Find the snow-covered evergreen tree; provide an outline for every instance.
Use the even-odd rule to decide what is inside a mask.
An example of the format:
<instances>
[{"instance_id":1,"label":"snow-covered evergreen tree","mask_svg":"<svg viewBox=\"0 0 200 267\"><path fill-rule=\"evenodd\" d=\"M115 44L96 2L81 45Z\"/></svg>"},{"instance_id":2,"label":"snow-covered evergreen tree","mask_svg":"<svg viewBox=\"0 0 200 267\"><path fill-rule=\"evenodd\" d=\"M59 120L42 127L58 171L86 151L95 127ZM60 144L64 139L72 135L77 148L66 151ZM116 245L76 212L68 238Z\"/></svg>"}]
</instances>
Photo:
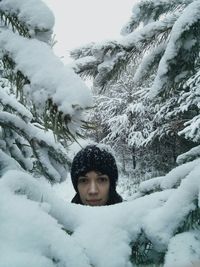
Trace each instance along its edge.
<instances>
[{"instance_id":1,"label":"snow-covered evergreen tree","mask_svg":"<svg viewBox=\"0 0 200 267\"><path fill-rule=\"evenodd\" d=\"M150 113L150 130L146 136L142 135L142 140L140 144L148 147L158 145L160 149L160 159L164 160L162 156L170 146L172 150L167 156L165 160L168 164L171 156L178 166L164 176L151 179L141 184L132 204L141 205L142 201L149 200L159 196L162 203L160 207L154 207L151 212L145 210L145 219L139 222L140 230L135 239L131 241L132 247L132 254L131 259L135 266L145 266L151 264L158 266L198 266L200 262L200 250L199 213L200 209L199 200L199 122L199 55L200 1L196 0L192 1L168 1L144 0L137 3L133 8L133 13L129 22L122 30L123 37L119 40L96 44L90 44L82 48L74 50L71 54L75 61L74 70L82 76L87 75L93 76L95 90L105 94L98 99L98 104L104 112L104 104L108 117L102 114L102 120L107 127L105 132L107 141L112 136L116 137L115 141L119 140L121 134L127 137L130 126L125 110L128 106L126 99L121 99L115 104L119 91L118 81L127 74L130 65L134 65L132 76L132 103L144 105L143 111L147 108ZM143 122L146 118L141 111L130 123L135 127L134 120ZM115 112L119 106L120 110L118 114L120 120L115 121L116 116ZM117 91L115 95L113 88ZM107 130L111 127L112 131ZM120 109L124 105L124 109Z\"/></svg>"},{"instance_id":2,"label":"snow-covered evergreen tree","mask_svg":"<svg viewBox=\"0 0 200 267\"><path fill-rule=\"evenodd\" d=\"M119 81L123 79L124 85L127 83L128 74L131 70L131 85L132 89L131 96L127 101L131 104L124 103L124 107L123 111L120 110L117 116L110 112L110 121L112 121L112 127L107 129L107 138L118 136L123 136L125 131L127 132L126 141L127 145L132 144L149 151L160 159L160 164L155 164L166 172L171 167L176 165L176 157L180 154L185 152L196 144L185 138L179 135L179 131L183 129L186 122L192 119L194 114L198 112L195 105L183 105L190 94L187 85L192 76L198 79L199 51L199 5L199 1L162 1L146 0L137 2L133 8L133 12L129 22L122 28L122 38L118 40L105 42L97 44L92 43L88 45L72 51L71 55L76 60L74 66L75 71L81 75L89 75L93 77L95 90L110 97L113 109L118 105L114 100L118 93ZM132 116L131 123L124 125L121 121L122 117L127 119L127 109L131 108ZM180 95L183 96L180 103ZM116 94L113 93L115 88Z\"/></svg>"},{"instance_id":3,"label":"snow-covered evergreen tree","mask_svg":"<svg viewBox=\"0 0 200 267\"><path fill-rule=\"evenodd\" d=\"M56 196L50 184L43 178L38 176L44 175L58 181L62 180L65 170L61 169L62 163L57 161L57 151L65 163L66 154L61 143L55 143L51 131L63 142L62 130L66 128L67 136L75 133L81 122L81 111L91 104L89 94L86 88L77 76L70 70L64 67L52 53L49 44L52 25L49 10L38 0L1 0L0 5L2 16L0 35L0 43L2 59L1 100L1 111L0 115L1 129L0 145L1 149L0 210L0 267L107 267L160 266L167 267L200 266L200 224L199 220L200 206L200 188L199 179L200 167L199 150L198 146L178 157L177 161L180 165L164 176L155 178L144 182L140 185L139 192L132 196L132 201L125 202L115 205L100 207L89 207L67 203ZM177 129L177 133L195 142L199 141L198 112L198 70L193 75L179 82L183 84L177 107L187 112L188 118L182 130ZM200 1L144 1L136 6L135 15L139 25L142 18L145 25L150 24L149 14L155 23L159 21L159 10L167 12L173 8L175 12L173 16L178 12L199 10ZM160 88L153 86L155 80L152 74L151 88L146 86L148 95L158 105L163 102L163 106L167 104L168 94L162 94L162 89L168 90L167 86ZM27 27L18 31L12 22L19 26ZM85 54L90 57L90 52L86 49ZM40 163L41 169L34 167ZM95 62L88 58L94 67ZM155 32L147 31L149 36ZM193 22L198 17L192 16ZM132 31L131 23L128 28Z\"/></svg>"},{"instance_id":4,"label":"snow-covered evergreen tree","mask_svg":"<svg viewBox=\"0 0 200 267\"><path fill-rule=\"evenodd\" d=\"M50 10L40 1L31 0L27 1L17 1L5 0L0 2L1 27L0 30L1 70L0 97L0 105L1 109L0 118L1 131L0 140L1 148L0 153L1 169L0 171L1 175L12 166L17 169L21 169L39 175L43 175L53 182L58 182L64 180L68 169L69 161L66 150L61 143L55 143L55 137L63 142L72 139L83 124L81 114L84 108L90 106L90 95L89 91L84 84L72 70L66 68L53 53L51 47L52 40L51 36L54 23L54 17Z\"/></svg>"}]
</instances>

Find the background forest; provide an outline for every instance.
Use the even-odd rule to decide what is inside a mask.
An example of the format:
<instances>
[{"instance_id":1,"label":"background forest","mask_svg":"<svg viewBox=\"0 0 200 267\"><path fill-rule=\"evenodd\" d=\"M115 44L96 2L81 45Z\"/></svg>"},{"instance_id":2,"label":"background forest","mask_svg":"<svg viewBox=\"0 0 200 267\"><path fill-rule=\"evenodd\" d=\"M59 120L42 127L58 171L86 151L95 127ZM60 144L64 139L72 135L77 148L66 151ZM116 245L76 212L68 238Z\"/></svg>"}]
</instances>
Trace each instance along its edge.
<instances>
[{"instance_id":1,"label":"background forest","mask_svg":"<svg viewBox=\"0 0 200 267\"><path fill-rule=\"evenodd\" d=\"M98 43L91 43L70 52L74 61L72 66L66 66L53 54L52 47L55 41L52 37L54 21L53 14L41 0L1 0L0 5L0 138L0 240L0 267L64 267L102 267L159 266L170 267L199 266L200 260L200 208L200 167L199 62L200 0L147 0L139 1L133 8L131 17L126 25L121 29L121 39ZM111 207L93 208L66 203L55 194L52 184L64 182L69 172L71 161L70 146L81 137L110 145L117 155L122 179L121 187L131 196L131 200ZM85 79L90 78L93 84L91 91L81 78Z\"/></svg>"},{"instance_id":2,"label":"background forest","mask_svg":"<svg viewBox=\"0 0 200 267\"><path fill-rule=\"evenodd\" d=\"M111 145L117 153L122 166L122 171L137 183L148 178L165 174L180 163L185 163L187 155L176 160L178 156L199 145L198 131L199 101L198 87L199 55L199 18L198 1L141 1L133 10L132 16L129 21L121 30L122 38L98 44L92 43L74 50L70 54L75 60L74 70L83 77L89 77L93 79L93 89L95 104L94 112L90 112L90 120L94 125L94 129L89 136L97 142L103 142ZM198 155L192 151L189 156L190 160Z\"/></svg>"}]
</instances>

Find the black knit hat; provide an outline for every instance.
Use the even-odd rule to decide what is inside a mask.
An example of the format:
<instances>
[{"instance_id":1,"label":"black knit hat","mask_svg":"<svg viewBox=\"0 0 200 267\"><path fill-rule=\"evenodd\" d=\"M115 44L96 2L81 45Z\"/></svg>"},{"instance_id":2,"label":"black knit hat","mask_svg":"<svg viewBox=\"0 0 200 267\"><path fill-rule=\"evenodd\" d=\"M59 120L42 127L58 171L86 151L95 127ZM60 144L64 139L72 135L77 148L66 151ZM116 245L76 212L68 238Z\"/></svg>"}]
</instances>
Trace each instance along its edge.
<instances>
[{"instance_id":1,"label":"black knit hat","mask_svg":"<svg viewBox=\"0 0 200 267\"><path fill-rule=\"evenodd\" d=\"M114 190L116 187L116 183L118 179L118 171L115 159L113 155L106 149L102 146L92 145L88 145L77 153L73 160L71 168L71 177L74 188L77 193L78 178L83 175L90 171L98 171L104 174L108 175L110 181L111 186Z\"/></svg>"}]
</instances>

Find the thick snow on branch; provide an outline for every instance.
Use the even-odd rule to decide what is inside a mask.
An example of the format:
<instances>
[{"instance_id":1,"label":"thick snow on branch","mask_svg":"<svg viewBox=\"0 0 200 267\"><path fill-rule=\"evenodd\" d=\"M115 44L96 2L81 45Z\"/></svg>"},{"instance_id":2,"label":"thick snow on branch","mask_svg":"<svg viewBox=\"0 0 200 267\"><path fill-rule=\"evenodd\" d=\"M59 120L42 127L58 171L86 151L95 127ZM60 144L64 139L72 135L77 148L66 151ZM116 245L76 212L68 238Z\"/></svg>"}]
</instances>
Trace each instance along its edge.
<instances>
[{"instance_id":1,"label":"thick snow on branch","mask_svg":"<svg viewBox=\"0 0 200 267\"><path fill-rule=\"evenodd\" d=\"M31 142L32 139L36 139L41 143L46 144L50 147L54 148L55 150L60 151L64 153L66 153L66 151L64 147L58 141L56 144L52 131L45 131L45 129L42 129L31 123L27 123L22 119L16 115L8 113L9 112L1 112L0 115L0 124L9 126L8 125L12 128L13 128L20 134L24 136L27 140Z\"/></svg>"},{"instance_id":2,"label":"thick snow on branch","mask_svg":"<svg viewBox=\"0 0 200 267\"><path fill-rule=\"evenodd\" d=\"M184 163L195 159L200 157L200 145L199 145L195 147L194 147L185 153L182 154L177 157L177 160L176 160L179 165Z\"/></svg>"},{"instance_id":3,"label":"thick snow on branch","mask_svg":"<svg viewBox=\"0 0 200 267\"><path fill-rule=\"evenodd\" d=\"M98 65L98 73L94 75L95 79L94 84L101 87L110 79L108 74L115 70L121 63L127 61L127 57L131 50L135 50L135 53L143 51L144 47L148 42L150 40L159 38L159 35L161 35L168 30L172 28L174 22L180 14L177 11L176 13L167 15L166 17L159 21L154 21L146 25L142 28L140 28L131 33L116 40L115 41L109 40L105 42L100 42L95 44L91 47L91 51L92 55L89 56L94 56ZM83 60L81 67L78 71L83 72L88 70L88 68L94 69L94 66L88 64L87 60L84 62ZM84 53L81 53L81 47L78 54L85 58ZM73 55L73 51L71 54ZM83 62L85 65L84 67ZM95 67L96 70L96 64Z\"/></svg>"},{"instance_id":4,"label":"thick snow on branch","mask_svg":"<svg viewBox=\"0 0 200 267\"><path fill-rule=\"evenodd\" d=\"M1 165L0 174L1 176L5 173L11 169L14 170L22 170L21 166L19 164L16 160L9 156L4 152L0 149L0 167Z\"/></svg>"},{"instance_id":5,"label":"thick snow on branch","mask_svg":"<svg viewBox=\"0 0 200 267\"><path fill-rule=\"evenodd\" d=\"M200 17L200 1L195 1L189 5L183 12L174 24L173 28L172 29L170 39L167 46L164 54L159 64L157 75L155 79L152 87L150 93L149 92L150 97L154 97L160 93L163 89L165 84L168 82L167 75L168 72L170 68L170 62L174 62L173 61L180 51L182 49L188 50L189 52L192 47L197 41L195 39L187 43L187 39L185 42L183 48L182 45L181 38L184 32L188 31L191 27L193 25L199 21Z\"/></svg>"},{"instance_id":6,"label":"thick snow on branch","mask_svg":"<svg viewBox=\"0 0 200 267\"><path fill-rule=\"evenodd\" d=\"M48 99L51 99L58 109L58 111L62 112L66 115L73 117L77 110L83 109L91 105L91 93L80 77L73 72L72 69L65 67L61 61L54 55L50 47L45 43L35 40L27 39L20 36L7 30L0 32L0 45L5 54L8 54L16 64L15 69L20 71L30 80L30 91L28 92L32 99L38 109L44 109Z\"/></svg>"},{"instance_id":7,"label":"thick snow on branch","mask_svg":"<svg viewBox=\"0 0 200 267\"><path fill-rule=\"evenodd\" d=\"M128 35L138 27L142 26L140 24L145 25L153 21L158 20L163 13L167 13L176 8L177 6L178 5L183 6L192 2L194 0L170 0L172 1L166 0L142 0L136 2L132 9L132 14L128 22L128 23L125 24L121 30L121 34L124 35Z\"/></svg>"},{"instance_id":8,"label":"thick snow on branch","mask_svg":"<svg viewBox=\"0 0 200 267\"><path fill-rule=\"evenodd\" d=\"M193 140L195 142L199 142L200 138L200 115L198 115L194 117L189 121L188 121L184 124L185 128L179 132L179 135L183 135L188 139Z\"/></svg>"},{"instance_id":9,"label":"thick snow on branch","mask_svg":"<svg viewBox=\"0 0 200 267\"><path fill-rule=\"evenodd\" d=\"M0 85L0 102L3 106L7 106L11 109L17 113L26 121L31 121L32 117L33 117L30 111L25 108L22 104L18 102L14 96L15 95L9 95L5 92L5 88L4 90Z\"/></svg>"},{"instance_id":10,"label":"thick snow on branch","mask_svg":"<svg viewBox=\"0 0 200 267\"><path fill-rule=\"evenodd\" d=\"M34 254L38 255L38 261L44 258L54 258L65 266L86 266L86 259L89 258L89 263L94 266L99 267L119 267L123 266L130 267L129 257L131 253L131 249L129 245L132 239L136 238L141 229L139 225L146 214L147 210L151 210L159 205L168 198L168 194L155 194L154 197L138 201L135 203L124 203L110 207L99 207L95 208L71 204L67 204L56 198L51 189L44 181L35 180L26 174L19 172L14 172L10 171L0 181L2 192L1 197L1 201L5 209L9 209L9 213L0 213L5 215L4 220L0 222L2 232L4 232L2 246L4 249L4 258L0 258L3 265L8 259L6 257L11 251L17 253L21 263L25 262L27 251L35 259ZM61 237L61 226L75 233L69 238L64 230ZM18 224L21 225L17 234L10 240L10 235L15 231ZM15 195L20 192L28 197L29 201L21 195ZM145 208L139 208L142 204ZM12 178L14 174L16 179ZM16 246L13 248L12 243ZM37 220L32 218L38 218Z\"/></svg>"},{"instance_id":11,"label":"thick snow on branch","mask_svg":"<svg viewBox=\"0 0 200 267\"><path fill-rule=\"evenodd\" d=\"M38 159L45 173L49 176L51 180L58 182L62 181L66 179L66 174L68 169L68 165L70 161L68 158L66 150L60 143L56 143L52 131L46 131L37 127L37 124L35 125L29 122L26 122L18 116L14 114L11 114L7 112L0 112L0 125L3 127L9 127L19 134L19 136L23 136L32 146L35 155Z\"/></svg>"},{"instance_id":12,"label":"thick snow on branch","mask_svg":"<svg viewBox=\"0 0 200 267\"><path fill-rule=\"evenodd\" d=\"M198 203L198 201L200 188L199 183L199 179L200 165L198 164L181 182L180 186L176 189L174 191L166 202L162 206L155 209L150 213L149 213L145 219L145 228L147 234L155 245L160 247L162 251L162 246L165 247L169 242L170 238L172 238L174 234L189 213L191 211L195 210L195 203L196 199Z\"/></svg>"},{"instance_id":13,"label":"thick snow on branch","mask_svg":"<svg viewBox=\"0 0 200 267\"><path fill-rule=\"evenodd\" d=\"M118 41L120 45L122 45L126 49L131 48L135 46L140 50L141 48L141 43L151 39L153 37L161 33L166 31L167 29L171 29L174 23L180 14L178 13L174 13L176 14L171 14L167 16L162 20L158 21L154 21L148 24L141 29L136 30L128 35L122 38Z\"/></svg>"},{"instance_id":14,"label":"thick snow on branch","mask_svg":"<svg viewBox=\"0 0 200 267\"><path fill-rule=\"evenodd\" d=\"M145 181L140 184L139 191L143 193L152 192L150 191L169 189L175 187L176 187L180 184L181 180L185 178L194 168L200 164L200 160L198 159L195 160L184 164L173 169L165 176L158 177Z\"/></svg>"},{"instance_id":15,"label":"thick snow on branch","mask_svg":"<svg viewBox=\"0 0 200 267\"><path fill-rule=\"evenodd\" d=\"M29 28L29 29L50 30L53 28L54 24L54 16L52 12L42 1L38 0L1 0L0 3L0 9L8 14L14 15L18 17L18 19L26 24Z\"/></svg>"},{"instance_id":16,"label":"thick snow on branch","mask_svg":"<svg viewBox=\"0 0 200 267\"><path fill-rule=\"evenodd\" d=\"M170 189L155 193L127 202L116 205L100 207L90 207L67 203L57 197L48 183L42 179L35 180L31 176L19 171L10 171L5 174L0 181L0 206L2 218L0 222L1 246L1 267L12 266L14 260L18 260L16 266L24 267L27 262L27 255L31 255L29 266L42 266L41 262L46 261L43 266L56 266L58 262L63 266L69 266L122 267L130 267L131 243L137 242L142 231L152 243L155 250L165 252L169 257L174 248L171 242L173 235L189 213L195 209L194 201L198 199L199 189L199 165L196 165L193 169L181 183L177 189ZM74 233L69 237L61 228ZM173 256L180 261L181 254ZM187 255L186 262L191 259L190 254ZM190 240L194 247L196 243L191 240ZM8 258L11 252L14 257ZM170 249L166 250L170 243ZM198 250L195 259L199 255ZM9 264L5 265L8 260Z\"/></svg>"},{"instance_id":17,"label":"thick snow on branch","mask_svg":"<svg viewBox=\"0 0 200 267\"><path fill-rule=\"evenodd\" d=\"M200 248L199 244L200 240L200 234L198 230L191 230L191 231L175 235L171 240L169 246L169 252L166 257L164 267L190 267L188 266L198 267L200 262Z\"/></svg>"},{"instance_id":18,"label":"thick snow on branch","mask_svg":"<svg viewBox=\"0 0 200 267\"><path fill-rule=\"evenodd\" d=\"M11 183L9 188L5 186L0 186L0 213L4 218L0 223L0 235L2 241L0 245L0 267L9 267L13 266L18 267L47 267L60 266L83 267L89 267L88 259L83 250L79 245L62 230L62 226L58 223L56 219L49 215L51 207L48 203L44 203L42 200L43 195L41 194L40 186L42 189L42 182L37 189L34 185L38 183L32 179L25 173L22 172L17 175L25 185L23 189L21 189L19 180L17 179L14 184ZM38 202L30 200L19 194L25 191L29 194L28 195L36 194L41 198ZM18 174L13 172L10 176ZM12 177L12 182L13 180L18 177ZM17 191L19 195L13 194ZM39 190L37 192L33 190Z\"/></svg>"},{"instance_id":19,"label":"thick snow on branch","mask_svg":"<svg viewBox=\"0 0 200 267\"><path fill-rule=\"evenodd\" d=\"M146 56L144 56L141 62L134 75L133 80L134 83L141 82L142 82L143 78L147 75L148 75L151 70L153 65L159 60L164 52L164 51L166 47L166 42L163 42L155 48L154 48L150 51L149 52Z\"/></svg>"},{"instance_id":20,"label":"thick snow on branch","mask_svg":"<svg viewBox=\"0 0 200 267\"><path fill-rule=\"evenodd\" d=\"M96 68L99 62L95 58L94 56L87 56L79 59L78 59L69 65L74 69L74 70L77 74L78 73L91 68L96 66Z\"/></svg>"}]
</instances>

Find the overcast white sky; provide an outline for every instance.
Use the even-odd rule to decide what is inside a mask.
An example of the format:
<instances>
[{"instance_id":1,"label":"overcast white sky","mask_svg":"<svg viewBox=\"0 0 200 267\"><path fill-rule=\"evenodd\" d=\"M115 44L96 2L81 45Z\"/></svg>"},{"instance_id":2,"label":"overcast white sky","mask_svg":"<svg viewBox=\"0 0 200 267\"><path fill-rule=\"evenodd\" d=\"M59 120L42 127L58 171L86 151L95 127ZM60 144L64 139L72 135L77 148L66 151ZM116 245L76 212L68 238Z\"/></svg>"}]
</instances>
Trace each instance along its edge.
<instances>
[{"instance_id":1,"label":"overcast white sky","mask_svg":"<svg viewBox=\"0 0 200 267\"><path fill-rule=\"evenodd\" d=\"M66 57L64 61L68 61L68 57L67 54L70 49L86 44L93 41L101 41L105 40L119 37L120 31L122 27L128 20L131 15L132 7L137 0L43 0L51 9L55 16L55 26L54 31L56 35L57 44L55 46L54 50L57 55Z\"/></svg>"}]
</instances>

